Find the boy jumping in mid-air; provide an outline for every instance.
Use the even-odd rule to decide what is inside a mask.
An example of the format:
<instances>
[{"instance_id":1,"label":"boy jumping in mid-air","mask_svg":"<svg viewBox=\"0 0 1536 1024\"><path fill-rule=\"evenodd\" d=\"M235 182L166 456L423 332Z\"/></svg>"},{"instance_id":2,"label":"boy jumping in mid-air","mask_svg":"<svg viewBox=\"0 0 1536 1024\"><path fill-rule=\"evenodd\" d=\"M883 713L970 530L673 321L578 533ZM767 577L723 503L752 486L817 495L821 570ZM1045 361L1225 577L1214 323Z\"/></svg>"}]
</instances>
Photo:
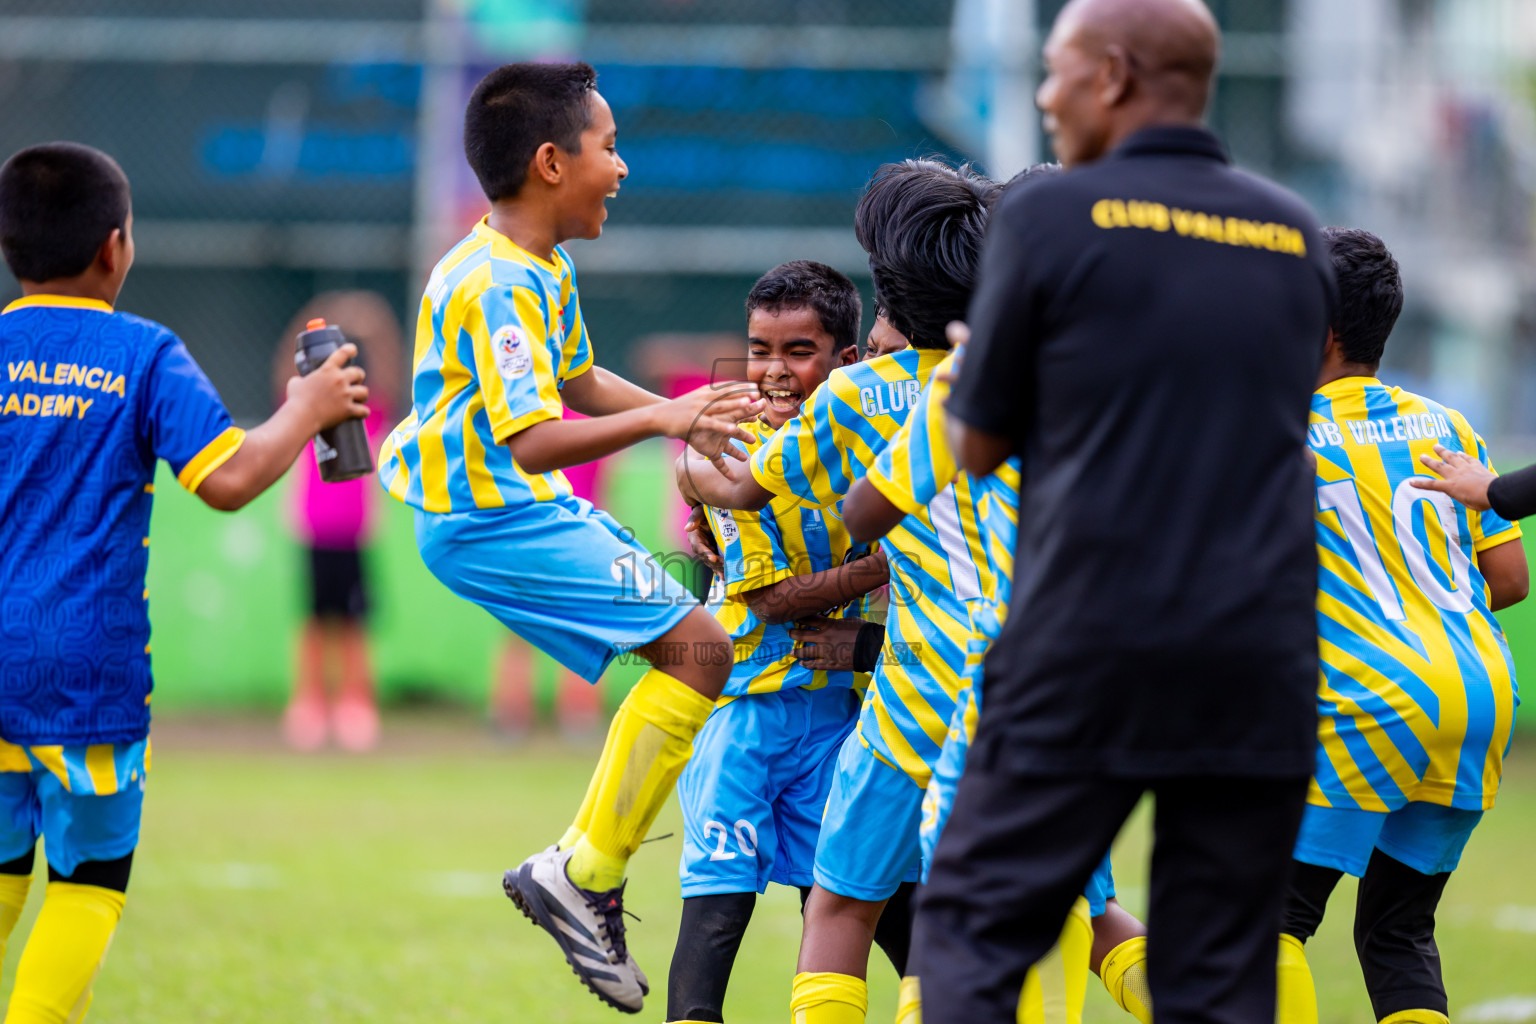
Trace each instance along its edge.
<instances>
[{"instance_id":1,"label":"boy jumping in mid-air","mask_svg":"<svg viewBox=\"0 0 1536 1024\"><path fill-rule=\"evenodd\" d=\"M817 849L791 1008L798 1024L843 1024L862 1020L867 1009L867 966L870 946L886 901L919 871L919 820L923 795L954 709L970 626L965 600L979 587L976 560L980 539L972 494L949 491L935 514L909 517L881 543L890 564L891 596L885 647L856 729L841 748ZM775 434L754 454L747 474L693 474L693 481L709 503L728 508L759 508L772 496L790 497L813 508L834 508L905 420L935 368L948 354L945 325L964 316L996 182L932 161L911 161L880 168L856 211L856 233L869 255L876 296L890 324L912 347L835 370L798 417Z\"/></svg>"},{"instance_id":2,"label":"boy jumping in mid-air","mask_svg":"<svg viewBox=\"0 0 1536 1024\"><path fill-rule=\"evenodd\" d=\"M0 314L0 465L0 518L6 537L0 548L0 894L0 954L26 903L39 835L44 839L49 878L45 897L18 966L6 1021L15 1024L79 1022L91 1002L93 983L122 913L138 836L149 757L151 675L146 576L156 462L165 460L181 485L216 509L237 510L276 482L319 430L368 413L362 369L344 366L357 350L346 344L311 375L289 380L286 401L269 420L247 432L235 427L217 393L176 335L158 324L112 310L134 257L129 182L113 159L90 147L56 142L21 150L0 167L0 247L24 294Z\"/></svg>"},{"instance_id":3,"label":"boy jumping in mid-air","mask_svg":"<svg viewBox=\"0 0 1536 1024\"><path fill-rule=\"evenodd\" d=\"M626 697L611 723L604 749L576 818L561 840L505 874L504 889L521 910L553 936L577 976L606 1004L637 1013L650 986L624 944L623 897L624 870L687 762L694 738L730 677L729 636L697 602L686 597L619 523L573 494L561 471L657 435L687 440L707 455L719 455L731 439L755 440L736 423L757 416L756 386L741 384L731 397L707 387L668 402L595 365L579 304L574 270L560 243L571 238L596 238L627 170L616 149L616 125L588 64L525 64L501 66L478 83L465 110L466 157L491 203L491 212L437 264L427 283L417 322L411 413L393 432L381 452L379 478L392 495L413 507L422 560L439 580L579 675L594 683L618 653L633 650L653 665ZM566 405L589 419L562 419Z\"/></svg>"},{"instance_id":4,"label":"boy jumping in mid-air","mask_svg":"<svg viewBox=\"0 0 1536 1024\"><path fill-rule=\"evenodd\" d=\"M1282 917L1278 1016L1279 1024L1317 1024L1316 995L1303 947L1322 922L1329 895L1345 872L1360 878L1353 925L1356 949L1375 1016L1382 1024L1448 1024L1448 1006L1434 934L1435 908L1474 828L1495 799L1518 704L1513 662L1494 612L1526 598L1529 572L1519 528L1491 511L1473 512L1440 492L1416 487L1419 459L1437 468L1436 445L1488 462L1486 447L1462 415L1429 399L1381 383L1374 375L1404 299L1396 261L1379 238L1364 230L1325 229L1340 296L1313 401L1308 443L1316 458L1320 666L1318 763L1295 849L1295 870Z\"/></svg>"},{"instance_id":5,"label":"boy jumping in mid-air","mask_svg":"<svg viewBox=\"0 0 1536 1024\"><path fill-rule=\"evenodd\" d=\"M840 622L845 607L888 581L884 558L851 543L836 510L811 508L787 496L756 512L707 508L708 527L720 556L721 577L708 601L734 641L734 668L720 704L696 739L695 754L677 784L686 837L680 867L684 907L669 982L668 1021L720 1022L731 969L759 893L772 881L809 891L816 843L838 750L855 723L859 704L852 670L811 670L796 660L790 630L798 619L827 615ZM745 376L761 388L767 407L750 429L763 440L794 417L836 366L857 362L861 306L857 289L846 276L818 262L796 261L774 268L757 281L747 297L748 345ZM909 936L906 913L888 914L895 927L876 935L901 971ZM715 475L705 460L683 454L678 472Z\"/></svg>"}]
</instances>

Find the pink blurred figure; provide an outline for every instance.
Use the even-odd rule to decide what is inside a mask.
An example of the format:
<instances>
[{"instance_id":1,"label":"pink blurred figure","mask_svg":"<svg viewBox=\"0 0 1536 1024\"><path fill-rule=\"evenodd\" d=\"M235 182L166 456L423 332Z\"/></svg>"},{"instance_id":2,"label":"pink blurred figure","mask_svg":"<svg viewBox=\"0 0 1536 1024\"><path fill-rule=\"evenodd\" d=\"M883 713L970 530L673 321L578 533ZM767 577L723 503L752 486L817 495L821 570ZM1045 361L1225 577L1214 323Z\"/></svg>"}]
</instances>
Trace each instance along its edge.
<instances>
[{"instance_id":1,"label":"pink blurred figure","mask_svg":"<svg viewBox=\"0 0 1536 1024\"><path fill-rule=\"evenodd\" d=\"M289 497L289 522L306 551L311 604L297 644L294 687L282 723L288 744L299 750L319 750L331 735L343 750L361 752L376 746L380 727L365 624L369 602L361 548L369 541L374 521L377 484L372 476L330 485L321 481L311 445L295 466ZM293 372L293 339L307 321L318 316L338 326L360 349L360 360L369 372L371 413L365 424L375 453L395 418L390 408L400 386L402 336L393 312L383 298L371 292L343 292L319 295L299 312L280 341L274 364L274 381L280 395Z\"/></svg>"}]
</instances>

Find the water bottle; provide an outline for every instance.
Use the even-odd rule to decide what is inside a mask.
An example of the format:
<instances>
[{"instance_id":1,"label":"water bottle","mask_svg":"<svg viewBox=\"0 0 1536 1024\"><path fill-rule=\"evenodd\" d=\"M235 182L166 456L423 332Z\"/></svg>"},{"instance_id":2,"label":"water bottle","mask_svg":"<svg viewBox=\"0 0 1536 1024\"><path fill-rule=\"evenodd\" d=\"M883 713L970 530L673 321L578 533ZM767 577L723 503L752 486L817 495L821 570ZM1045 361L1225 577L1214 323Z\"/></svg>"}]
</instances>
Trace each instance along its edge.
<instances>
[{"instance_id":1,"label":"water bottle","mask_svg":"<svg viewBox=\"0 0 1536 1024\"><path fill-rule=\"evenodd\" d=\"M314 440L314 450L321 479L325 482L341 482L365 476L375 471L364 419L352 418L319 433ZM334 351L347 342L340 328L326 323L324 319L312 319L296 339L295 365L300 375L307 375L325 362Z\"/></svg>"}]
</instances>

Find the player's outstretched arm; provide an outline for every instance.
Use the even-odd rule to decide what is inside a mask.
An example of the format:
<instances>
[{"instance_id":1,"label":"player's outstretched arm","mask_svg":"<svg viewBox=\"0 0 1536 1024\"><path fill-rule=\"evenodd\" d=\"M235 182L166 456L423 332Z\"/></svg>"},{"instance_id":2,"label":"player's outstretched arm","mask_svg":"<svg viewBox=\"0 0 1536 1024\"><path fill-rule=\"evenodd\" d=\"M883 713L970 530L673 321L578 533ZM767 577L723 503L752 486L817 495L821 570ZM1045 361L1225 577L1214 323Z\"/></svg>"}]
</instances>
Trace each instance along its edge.
<instances>
[{"instance_id":1,"label":"player's outstretched arm","mask_svg":"<svg viewBox=\"0 0 1536 1024\"><path fill-rule=\"evenodd\" d=\"M1536 466L1531 466L1500 476L1495 475L1477 460L1468 455L1435 445L1437 458L1427 455L1420 456L1424 465L1440 474L1440 479L1417 477L1413 480L1414 486L1445 492L1469 508L1480 511L1490 508L1502 518L1513 522L1536 513Z\"/></svg>"},{"instance_id":2,"label":"player's outstretched arm","mask_svg":"<svg viewBox=\"0 0 1536 1024\"><path fill-rule=\"evenodd\" d=\"M758 483L746 465L728 462L722 457L706 458L691 449L680 454L674 465L676 482L680 492L690 504L707 504L722 509L757 511L767 506L773 494ZM733 452L737 459L743 459L742 453Z\"/></svg>"},{"instance_id":3,"label":"player's outstretched arm","mask_svg":"<svg viewBox=\"0 0 1536 1024\"><path fill-rule=\"evenodd\" d=\"M856 542L869 543L885 536L906 517L906 513L885 497L867 476L856 480L842 503L843 520L849 534Z\"/></svg>"},{"instance_id":4,"label":"player's outstretched arm","mask_svg":"<svg viewBox=\"0 0 1536 1024\"><path fill-rule=\"evenodd\" d=\"M577 412L589 417L604 416L652 405L662 404L667 400L599 366L594 365L590 370L567 380L561 390L561 398L565 405Z\"/></svg>"},{"instance_id":5,"label":"player's outstretched arm","mask_svg":"<svg viewBox=\"0 0 1536 1024\"><path fill-rule=\"evenodd\" d=\"M209 506L224 511L238 510L266 490L288 470L314 435L349 418L366 418L368 392L362 367L344 365L358 353L355 346L347 343L334 352L321 366L306 376L290 378L285 402L267 421L247 432L238 451L205 478L195 493Z\"/></svg>"},{"instance_id":6,"label":"player's outstretched arm","mask_svg":"<svg viewBox=\"0 0 1536 1024\"><path fill-rule=\"evenodd\" d=\"M734 439L752 443L756 439L738 424L755 416L762 410L756 385L743 384L724 392L704 387L679 398L583 420L546 419L533 424L512 435L506 442L519 466L529 473L543 473L592 461L649 438L663 436L683 440L706 454L724 454L741 460L747 456L729 441Z\"/></svg>"},{"instance_id":7,"label":"player's outstretched arm","mask_svg":"<svg viewBox=\"0 0 1536 1024\"><path fill-rule=\"evenodd\" d=\"M889 582L889 568L884 552L879 553L818 572L790 577L767 586L744 592L743 596L754 615L769 624L781 624L820 615L875 590Z\"/></svg>"},{"instance_id":8,"label":"player's outstretched arm","mask_svg":"<svg viewBox=\"0 0 1536 1024\"><path fill-rule=\"evenodd\" d=\"M1491 610L1497 611L1523 601L1529 593L1529 568L1523 544L1518 537L1507 542L1478 552L1476 557L1478 568L1488 585Z\"/></svg>"}]
</instances>

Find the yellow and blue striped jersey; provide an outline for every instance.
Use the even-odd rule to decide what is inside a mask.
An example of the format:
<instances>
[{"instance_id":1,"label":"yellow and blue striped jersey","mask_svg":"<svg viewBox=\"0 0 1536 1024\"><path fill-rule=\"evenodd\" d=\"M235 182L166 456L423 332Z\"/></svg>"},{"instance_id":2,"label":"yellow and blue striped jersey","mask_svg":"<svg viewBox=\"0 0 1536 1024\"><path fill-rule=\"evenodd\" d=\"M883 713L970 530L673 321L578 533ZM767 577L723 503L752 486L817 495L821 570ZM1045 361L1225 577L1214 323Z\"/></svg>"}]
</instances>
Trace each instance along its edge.
<instances>
[{"instance_id":1,"label":"yellow and blue striped jersey","mask_svg":"<svg viewBox=\"0 0 1536 1024\"><path fill-rule=\"evenodd\" d=\"M1425 471L1417 459L1438 443L1488 462L1486 447L1461 414L1419 396L1361 376L1328 382L1313 396L1308 441L1317 458L1317 505L1320 750L1309 800L1316 805L1390 811L1412 800L1475 810L1493 806L1518 702L1514 670L1503 632L1489 607L1476 553L1520 537L1520 529L1491 511L1474 514L1442 493L1412 488L1410 480Z\"/></svg>"},{"instance_id":2,"label":"yellow and blue striped jersey","mask_svg":"<svg viewBox=\"0 0 1536 1024\"><path fill-rule=\"evenodd\" d=\"M891 569L890 607L882 659L874 674L858 724L862 743L924 787L941 748L961 685L960 673L971 628L966 602L980 594L981 584L977 563L982 547L975 523L975 494L959 488L946 492L953 499L909 516L881 541ZM865 474L919 401L920 392L947 353L941 350L909 349L835 370L807 401L800 417L783 427L751 458L752 475L768 490L819 508L834 508L856 479Z\"/></svg>"},{"instance_id":3,"label":"yellow and blue striped jersey","mask_svg":"<svg viewBox=\"0 0 1536 1024\"><path fill-rule=\"evenodd\" d=\"M46 770L57 778L66 791L78 795L109 796L126 789L131 785L140 785L150 766L151 754L150 741L147 737L133 742L80 745L20 745L0 740L0 773L24 773Z\"/></svg>"},{"instance_id":4,"label":"yellow and blue striped jersey","mask_svg":"<svg viewBox=\"0 0 1536 1024\"><path fill-rule=\"evenodd\" d=\"M973 553L979 576L978 593L967 602L975 633L988 644L999 635L1009 599L1017 530L1019 461L1013 456L994 472L978 480L960 470L944 435L944 405L951 391L950 376L964 349L958 347L934 372L911 415L896 432L869 471L869 480L894 506L909 514L921 514L925 508L947 529L951 499L943 496L952 488L956 510L965 509L969 514L954 517L967 537L979 534L982 542ZM972 500L967 506L958 499L967 494Z\"/></svg>"},{"instance_id":5,"label":"yellow and blue striped jersey","mask_svg":"<svg viewBox=\"0 0 1536 1024\"><path fill-rule=\"evenodd\" d=\"M522 249L482 221L433 269L420 305L415 340L411 412L387 439L380 453L379 479L394 497L420 510L439 513L503 507L570 496L571 486L560 470L532 475L518 466L505 442L527 426L563 415L560 391L566 381L591 369L593 356L579 307L575 273L567 254L557 245L549 262Z\"/></svg>"},{"instance_id":6,"label":"yellow and blue striped jersey","mask_svg":"<svg viewBox=\"0 0 1536 1024\"><path fill-rule=\"evenodd\" d=\"M758 619L748 604L745 593L789 579L834 568L865 548L854 545L836 512L800 504L793 496L776 496L765 509L755 512L705 508L724 566L724 576L715 580L706 604L733 640L734 667L722 695L727 698L803 687L809 689L855 685L854 672L813 671L803 667L793 655L792 624L770 624ZM772 427L757 421L742 425L762 441L774 433ZM842 617L845 608L830 609L831 617Z\"/></svg>"}]
</instances>

